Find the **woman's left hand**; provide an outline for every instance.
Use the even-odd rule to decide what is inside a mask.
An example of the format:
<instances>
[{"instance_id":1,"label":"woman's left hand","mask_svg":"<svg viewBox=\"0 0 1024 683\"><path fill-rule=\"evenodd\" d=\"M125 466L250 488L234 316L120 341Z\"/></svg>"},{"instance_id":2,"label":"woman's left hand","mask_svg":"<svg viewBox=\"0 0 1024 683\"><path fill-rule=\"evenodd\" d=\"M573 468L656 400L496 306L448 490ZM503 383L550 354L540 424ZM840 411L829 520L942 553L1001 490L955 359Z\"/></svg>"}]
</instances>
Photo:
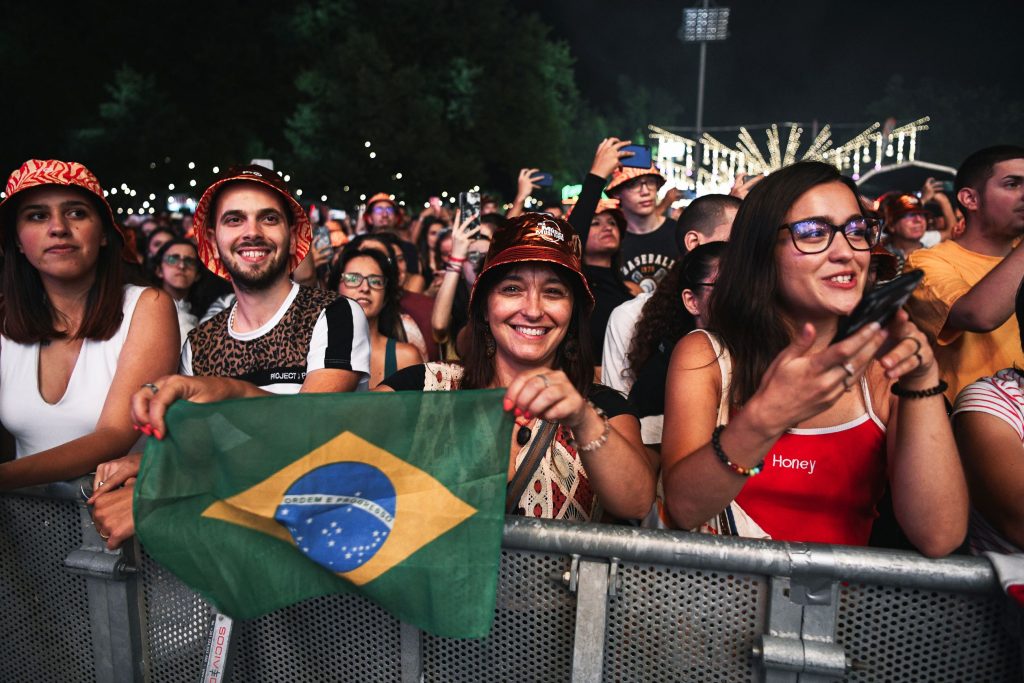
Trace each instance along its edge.
<instances>
[{"instance_id":1,"label":"woman's left hand","mask_svg":"<svg viewBox=\"0 0 1024 683\"><path fill-rule=\"evenodd\" d=\"M535 417L548 422L560 423L570 428L579 427L585 419L588 405L563 371L542 368L521 373L512 382L507 389L504 399L503 406L506 411L514 411L517 417L522 416L529 420Z\"/></svg>"},{"instance_id":2,"label":"woman's left hand","mask_svg":"<svg viewBox=\"0 0 1024 683\"><path fill-rule=\"evenodd\" d=\"M918 380L934 380L933 374L936 370L935 358L930 343L926 337L909 318L906 310L899 310L888 327L890 341L883 346L879 353L880 362L886 372L886 377L893 380L903 380L904 384ZM936 382L931 381L930 386Z\"/></svg>"}]
</instances>

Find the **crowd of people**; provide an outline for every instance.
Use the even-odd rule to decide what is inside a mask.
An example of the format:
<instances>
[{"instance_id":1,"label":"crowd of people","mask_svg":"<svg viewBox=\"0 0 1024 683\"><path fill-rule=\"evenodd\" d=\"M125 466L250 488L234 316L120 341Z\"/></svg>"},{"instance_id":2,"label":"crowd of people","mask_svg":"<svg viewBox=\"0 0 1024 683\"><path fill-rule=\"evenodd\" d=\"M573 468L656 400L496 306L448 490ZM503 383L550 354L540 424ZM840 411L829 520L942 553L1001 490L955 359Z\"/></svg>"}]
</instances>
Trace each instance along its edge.
<instances>
[{"instance_id":1,"label":"crowd of people","mask_svg":"<svg viewBox=\"0 0 1024 683\"><path fill-rule=\"evenodd\" d=\"M131 499L144 439L166 436L165 412L172 403L304 392L504 390L503 407L516 422L509 448L507 512L531 517L644 525L725 535L866 546L885 536L934 558L962 549L969 532L970 549L1018 552L1024 542L1024 351L1021 338L1024 217L1024 148L1006 145L978 150L960 165L952 190L930 178L918 193L899 191L868 198L832 165L806 160L755 178L739 176L731 195L704 195L680 207L659 169L624 166L629 140L601 141L574 205L524 209L542 176L535 168L519 172L516 197L506 207L484 195L477 214L453 213L432 197L418 215L408 215L392 195L378 192L351 219L342 211L306 212L278 173L259 165L233 167L202 192L193 215L175 222L165 215L124 225L117 223L96 177L74 161L30 160L10 175L0 213L3 248L0 353L0 419L14 449L0 465L0 488L11 489L95 473L91 504L95 525L112 549L133 535ZM869 290L917 268L924 273L904 310L843 337L836 332Z\"/></svg>"}]
</instances>

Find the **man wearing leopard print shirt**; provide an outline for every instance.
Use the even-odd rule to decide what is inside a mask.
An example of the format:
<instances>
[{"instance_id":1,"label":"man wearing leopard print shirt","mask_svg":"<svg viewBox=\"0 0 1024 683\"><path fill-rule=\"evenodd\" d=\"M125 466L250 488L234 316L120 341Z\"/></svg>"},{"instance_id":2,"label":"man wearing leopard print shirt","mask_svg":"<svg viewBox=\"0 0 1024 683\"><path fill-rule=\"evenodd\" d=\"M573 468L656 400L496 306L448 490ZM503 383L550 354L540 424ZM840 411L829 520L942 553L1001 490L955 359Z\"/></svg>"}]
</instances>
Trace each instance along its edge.
<instances>
[{"instance_id":1,"label":"man wearing leopard print shirt","mask_svg":"<svg viewBox=\"0 0 1024 683\"><path fill-rule=\"evenodd\" d=\"M255 165L232 169L206 189L197 206L195 220L199 256L211 272L232 282L236 303L191 331L182 351L179 376L158 381L159 392L143 389L133 399L133 416L144 425L152 413L158 410L160 427L164 408L180 397L199 402L280 393L352 391L369 376L368 325L361 308L354 301L328 292L299 286L288 277L309 251L311 236L310 220L275 171Z\"/></svg>"},{"instance_id":2,"label":"man wearing leopard print shirt","mask_svg":"<svg viewBox=\"0 0 1024 683\"><path fill-rule=\"evenodd\" d=\"M360 306L348 298L298 286L288 277L309 251L312 236L309 219L275 172L260 165L230 170L205 191L194 213L199 256L213 273L231 281L237 302L191 332L183 348L179 375L167 376L140 389L132 398L132 418L144 433L164 438L164 413L170 404L180 399L202 402L279 393L352 391L369 376L368 324ZM93 516L98 529L106 530L107 547L113 549L134 533L132 513L133 478L138 473L140 454L132 454L106 464L96 477Z\"/></svg>"}]
</instances>

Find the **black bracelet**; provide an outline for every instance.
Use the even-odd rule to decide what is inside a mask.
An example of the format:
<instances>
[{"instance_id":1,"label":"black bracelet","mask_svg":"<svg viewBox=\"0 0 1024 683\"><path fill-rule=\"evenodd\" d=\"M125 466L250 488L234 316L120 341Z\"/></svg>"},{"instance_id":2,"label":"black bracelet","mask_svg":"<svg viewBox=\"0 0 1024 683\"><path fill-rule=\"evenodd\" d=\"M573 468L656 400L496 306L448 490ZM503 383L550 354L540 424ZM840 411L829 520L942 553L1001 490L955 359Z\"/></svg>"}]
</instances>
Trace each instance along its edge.
<instances>
[{"instance_id":1,"label":"black bracelet","mask_svg":"<svg viewBox=\"0 0 1024 683\"><path fill-rule=\"evenodd\" d=\"M919 390L911 390L901 388L898 383L894 383L891 387L891 393L901 398L914 399L920 399L942 394L948 389L948 383L941 379L936 386L927 389Z\"/></svg>"},{"instance_id":2,"label":"black bracelet","mask_svg":"<svg viewBox=\"0 0 1024 683\"><path fill-rule=\"evenodd\" d=\"M763 460L755 466L751 468L747 468L736 464L730 461L722 448L720 441L720 435L726 425L719 425L714 429L711 439L711 444L716 455L723 464L737 474L748 477L752 477L758 474L762 471L764 464Z\"/></svg>"}]
</instances>

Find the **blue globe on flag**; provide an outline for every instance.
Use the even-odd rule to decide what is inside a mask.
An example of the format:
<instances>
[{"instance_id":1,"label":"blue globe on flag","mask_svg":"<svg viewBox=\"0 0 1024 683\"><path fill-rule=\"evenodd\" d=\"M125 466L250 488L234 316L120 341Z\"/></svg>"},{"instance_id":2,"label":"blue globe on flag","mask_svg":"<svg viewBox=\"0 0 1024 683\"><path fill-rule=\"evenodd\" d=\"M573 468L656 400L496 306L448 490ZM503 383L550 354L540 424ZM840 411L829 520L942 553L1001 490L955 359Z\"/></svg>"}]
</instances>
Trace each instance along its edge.
<instances>
[{"instance_id":1,"label":"blue globe on flag","mask_svg":"<svg viewBox=\"0 0 1024 683\"><path fill-rule=\"evenodd\" d=\"M380 469L368 464L356 462L340 462L320 467L300 477L288 488L275 513L275 519L288 530L297 547L314 561L335 573L344 573L360 567L375 555L389 535L394 525L396 491L390 480Z\"/></svg>"}]
</instances>

